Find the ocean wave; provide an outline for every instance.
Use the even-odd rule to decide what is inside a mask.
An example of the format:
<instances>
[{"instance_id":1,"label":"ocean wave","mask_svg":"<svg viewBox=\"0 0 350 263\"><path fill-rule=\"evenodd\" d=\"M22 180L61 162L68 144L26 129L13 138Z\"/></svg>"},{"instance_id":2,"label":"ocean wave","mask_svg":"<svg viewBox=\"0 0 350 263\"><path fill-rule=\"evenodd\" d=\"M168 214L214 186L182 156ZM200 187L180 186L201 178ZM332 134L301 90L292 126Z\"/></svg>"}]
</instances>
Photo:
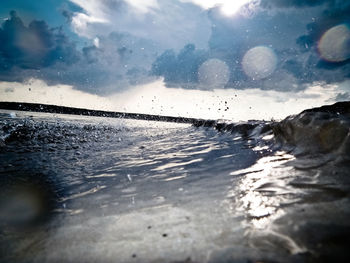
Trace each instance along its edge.
<instances>
[{"instance_id":1,"label":"ocean wave","mask_svg":"<svg viewBox=\"0 0 350 263\"><path fill-rule=\"evenodd\" d=\"M179 255L185 255L195 262L234 262L238 261L299 262L319 262L326 257L346 262L349 243L349 161L349 102L305 111L280 121L252 121L232 123L226 121L190 120L194 126L155 122L127 121L123 119L99 118L38 113L7 112L0 115L0 160L0 253L8 255L1 262L22 262L63 261L75 262L112 261L133 262L135 251L142 262L156 262L158 255L164 255L162 262L180 262Z\"/></svg>"},{"instance_id":2,"label":"ocean wave","mask_svg":"<svg viewBox=\"0 0 350 263\"><path fill-rule=\"evenodd\" d=\"M277 142L281 143L290 147L294 147L293 152L298 155L307 154L317 154L334 153L349 158L350 152L350 102L342 102L329 106L325 106L320 108L316 108L304 111L296 116L291 116L278 123L275 123L272 128Z\"/></svg>"},{"instance_id":3,"label":"ocean wave","mask_svg":"<svg viewBox=\"0 0 350 263\"><path fill-rule=\"evenodd\" d=\"M290 116L279 122L273 121L252 121L236 123L204 121L199 121L193 125L200 127L211 127L221 132L230 132L250 140L257 142L268 135L272 135L269 140L273 140L273 148L281 148L290 152L297 156L313 155L318 154L333 154L345 159L349 159L350 153L350 102L340 102L332 105L306 110L296 115Z\"/></svg>"},{"instance_id":4,"label":"ocean wave","mask_svg":"<svg viewBox=\"0 0 350 263\"><path fill-rule=\"evenodd\" d=\"M51 147L52 149L65 147L65 149L76 149L82 147L87 144L107 140L105 139L114 140L112 139L119 140L119 133L122 129L126 131L126 128L115 127L107 125L86 124L66 123L59 121L48 123L50 122L43 121L39 122L28 118L14 120L10 119L0 121L0 147L14 146L33 146L25 149L31 149L35 151L41 147Z\"/></svg>"},{"instance_id":5,"label":"ocean wave","mask_svg":"<svg viewBox=\"0 0 350 263\"><path fill-rule=\"evenodd\" d=\"M269 142L269 147L287 150L297 156L313 155L320 154L332 154L342 158L349 159L350 153L350 102L339 102L332 105L306 110L297 115L290 116L279 122L273 121L251 121L234 123L225 121L201 120L191 119L192 124L196 127L210 127L222 132L229 132L248 141L254 141L254 145ZM63 144L68 147L77 148L88 142L96 142L100 140L104 140L107 135L109 140L112 136L115 140L119 140L118 134L121 128L118 128L106 125L92 125L90 124L80 125L73 123L63 123L58 121L54 123L40 122L34 121L29 118L21 119L14 121L10 118L3 120L0 124L0 147L22 143L36 145L46 145L50 144L53 147Z\"/></svg>"}]
</instances>

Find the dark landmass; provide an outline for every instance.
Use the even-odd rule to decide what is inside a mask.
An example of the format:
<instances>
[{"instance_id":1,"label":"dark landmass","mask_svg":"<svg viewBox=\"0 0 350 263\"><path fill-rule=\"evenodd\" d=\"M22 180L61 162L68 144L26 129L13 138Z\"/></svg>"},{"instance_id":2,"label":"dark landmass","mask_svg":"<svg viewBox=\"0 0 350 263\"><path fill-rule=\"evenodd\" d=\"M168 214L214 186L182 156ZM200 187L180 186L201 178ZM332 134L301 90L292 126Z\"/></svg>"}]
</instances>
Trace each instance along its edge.
<instances>
[{"instance_id":1,"label":"dark landmass","mask_svg":"<svg viewBox=\"0 0 350 263\"><path fill-rule=\"evenodd\" d=\"M162 121L167 122L186 123L193 124L197 126L213 126L217 122L213 120L207 120L201 119L180 117L166 116L148 114L130 113L116 112L97 110L93 110L61 106L42 104L32 103L10 102L0 102L0 109L20 111L29 111L36 112L53 113L62 114L81 115L88 116L107 117L117 118L132 119L152 121Z\"/></svg>"},{"instance_id":2,"label":"dark landmass","mask_svg":"<svg viewBox=\"0 0 350 263\"><path fill-rule=\"evenodd\" d=\"M323 112L333 114L350 114L350 101L341 101L343 102L338 102L334 104L330 105L326 105L316 108L308 109L303 111L302 113L311 112Z\"/></svg>"}]
</instances>

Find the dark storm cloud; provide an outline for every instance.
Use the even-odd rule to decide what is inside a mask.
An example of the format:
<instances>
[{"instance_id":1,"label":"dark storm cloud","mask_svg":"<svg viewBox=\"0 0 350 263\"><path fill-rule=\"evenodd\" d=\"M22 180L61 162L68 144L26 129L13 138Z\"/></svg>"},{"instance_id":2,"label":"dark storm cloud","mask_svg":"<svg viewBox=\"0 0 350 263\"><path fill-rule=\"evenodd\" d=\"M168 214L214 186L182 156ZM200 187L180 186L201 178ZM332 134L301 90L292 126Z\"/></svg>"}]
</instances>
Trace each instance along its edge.
<instances>
[{"instance_id":1,"label":"dark storm cloud","mask_svg":"<svg viewBox=\"0 0 350 263\"><path fill-rule=\"evenodd\" d=\"M319 40L326 31L332 27L344 23L350 23L350 1L346 4L341 5L341 7L337 6L330 8L325 9L317 18L315 18L313 22L306 24L307 34L301 36L297 39L297 43L301 45L301 47L316 45Z\"/></svg>"},{"instance_id":2,"label":"dark storm cloud","mask_svg":"<svg viewBox=\"0 0 350 263\"><path fill-rule=\"evenodd\" d=\"M337 101L350 101L350 94L349 92L345 92L343 93L338 93L335 99Z\"/></svg>"},{"instance_id":3,"label":"dark storm cloud","mask_svg":"<svg viewBox=\"0 0 350 263\"><path fill-rule=\"evenodd\" d=\"M293 7L298 8L313 7L323 5L327 5L327 7L334 8L344 8L344 6L348 5L347 1L341 0L261 0L260 5L265 8L271 8L275 7L284 8L288 8Z\"/></svg>"},{"instance_id":4,"label":"dark storm cloud","mask_svg":"<svg viewBox=\"0 0 350 263\"><path fill-rule=\"evenodd\" d=\"M328 2L335 2L332 0L261 0L260 5L261 3L261 6L266 8L279 7L296 7L300 8L305 7L309 7L321 5Z\"/></svg>"},{"instance_id":5,"label":"dark storm cloud","mask_svg":"<svg viewBox=\"0 0 350 263\"><path fill-rule=\"evenodd\" d=\"M319 60L317 64L316 63L316 67L320 69L331 70L337 70L343 67L349 63L350 61L350 59L340 62L330 62L323 60Z\"/></svg>"},{"instance_id":6,"label":"dark storm cloud","mask_svg":"<svg viewBox=\"0 0 350 263\"><path fill-rule=\"evenodd\" d=\"M329 5L310 23L306 24L307 33L298 37L295 42L299 45L301 53L310 54L306 63L302 70L308 73L309 78L305 79L308 81L312 81L319 80L328 82L328 83L340 81L350 77L349 73L350 71L350 59L338 62L330 62L323 59L318 52L318 44L325 32L333 27L343 24L350 24L350 1L326 1Z\"/></svg>"},{"instance_id":7,"label":"dark storm cloud","mask_svg":"<svg viewBox=\"0 0 350 263\"><path fill-rule=\"evenodd\" d=\"M154 58L148 53L155 49L150 43L144 40L135 38L127 34L113 33L106 37L100 38L98 47L94 45L84 47L81 51L77 49L74 43L70 41L61 28L50 28L45 21L34 20L26 26L15 11L11 11L10 18L5 21L0 28L0 81L14 81L23 82L30 78L39 78L50 84L67 84L86 91L100 93L107 93L115 89L124 88L132 84L139 84L149 78L148 71Z\"/></svg>"},{"instance_id":8,"label":"dark storm cloud","mask_svg":"<svg viewBox=\"0 0 350 263\"><path fill-rule=\"evenodd\" d=\"M341 24L350 23L350 1L269 1L270 5L276 7L297 7L284 10L275 9L273 13L266 13L262 10L254 17L237 21L238 27L236 28L224 22L222 18L213 13L212 20L215 25L210 43L212 49L220 50L225 55L231 54L229 61L233 59L242 57L242 49L248 48L256 45L263 45L272 47L277 55L279 62L276 70L274 74L270 76L273 80L277 73L281 75L286 74L292 75L298 85L318 81L324 81L328 83L340 82L350 77L350 59L340 62L328 62L322 59L318 51L317 45L326 31L333 27ZM240 74L239 68L231 68L232 73L236 72L234 79L243 80L239 78ZM289 90L291 87L276 86L272 89ZM301 13L299 8L313 6L320 6L312 9L304 9ZM298 34L306 29L307 33L300 35ZM264 89L269 87L262 85Z\"/></svg>"},{"instance_id":9,"label":"dark storm cloud","mask_svg":"<svg viewBox=\"0 0 350 263\"><path fill-rule=\"evenodd\" d=\"M57 62L72 64L78 59L79 55L76 50L74 44L70 43L67 37L65 36L60 28L49 28L47 24L43 21L33 21L27 26L24 25L22 21L17 15L15 11L11 11L10 18L3 23L0 32L0 40L2 44L0 47L1 65L1 70L10 70L14 67L25 69L38 69L50 66Z\"/></svg>"},{"instance_id":10,"label":"dark storm cloud","mask_svg":"<svg viewBox=\"0 0 350 263\"><path fill-rule=\"evenodd\" d=\"M37 77L46 81L50 84L55 84L62 83L72 85L76 88L92 93L107 94L119 90L127 88L131 85L143 84L155 79L149 76L150 66L154 58L154 48L151 43L145 40L139 39L127 34L121 33L113 33L105 37L100 37L98 47L93 45L85 47L81 50L80 58L77 62L71 65L67 65L62 63L57 64L53 67L49 67L41 70Z\"/></svg>"},{"instance_id":11,"label":"dark storm cloud","mask_svg":"<svg viewBox=\"0 0 350 263\"><path fill-rule=\"evenodd\" d=\"M90 43L78 48L71 39L63 32L62 28L50 28L46 22L35 20L26 25L16 13L12 12L9 19L3 22L0 29L0 81L24 81L30 78L39 78L50 84L68 84L82 90L94 93L106 93L151 81L158 77L163 77L167 86L178 86L190 88L197 87L199 67L208 59L219 59L227 65L229 72L229 80L225 87L232 88L258 88L290 91L306 85L298 85L316 81L337 82L349 78L350 66L349 60L335 63L323 61L317 51L317 44L324 33L334 26L349 22L350 12L350 1L288 1L276 0L268 2L263 0L260 7L251 13L239 13L229 17L222 14L219 6L199 13L200 8L189 3L162 1L157 9L139 15L137 19L130 14L137 14L123 1L101 1L101 10L95 16L87 17L94 9L77 10L69 6L60 8L61 13L76 31L86 30L79 36L88 36ZM258 81L253 80L245 74L241 62L246 52L257 46L264 46L272 49L278 59L276 70L270 75ZM94 23L92 18L106 18L107 23Z\"/></svg>"},{"instance_id":12,"label":"dark storm cloud","mask_svg":"<svg viewBox=\"0 0 350 263\"><path fill-rule=\"evenodd\" d=\"M62 11L61 9L61 14L65 17L68 23L71 23L73 18L73 12L71 12L71 11L67 9L63 9Z\"/></svg>"},{"instance_id":13,"label":"dark storm cloud","mask_svg":"<svg viewBox=\"0 0 350 263\"><path fill-rule=\"evenodd\" d=\"M272 17L268 15L264 11L252 17L241 16L229 17L224 17L218 8L213 8L207 13L212 25L211 34L208 43L208 49L199 51L195 49L193 45L187 45L177 54L172 50L168 50L158 57L153 64L151 73L157 76L163 76L165 81L168 86L178 85L184 87L183 84L198 84L198 70L203 62L212 58L218 59L224 62L229 68L229 81L226 87L241 88L255 86L256 88L259 83L252 83L242 69L241 62L244 55L250 48L261 45L273 48L279 57L279 65L282 69L277 74L283 70L283 63L290 54L285 54L286 47L296 50L298 46L295 43L294 28L297 28L297 35L304 31L304 23L298 19L294 20L294 14L278 14ZM286 89L286 87L271 86L271 89ZM184 86L191 87L191 85ZM211 87L204 87L207 89Z\"/></svg>"},{"instance_id":14,"label":"dark storm cloud","mask_svg":"<svg viewBox=\"0 0 350 263\"><path fill-rule=\"evenodd\" d=\"M67 23L69 24L72 22L74 15L75 12L82 12L83 10L82 8L77 5L76 5L71 2L66 2L64 1L60 6L58 9L61 15L65 18Z\"/></svg>"},{"instance_id":15,"label":"dark storm cloud","mask_svg":"<svg viewBox=\"0 0 350 263\"><path fill-rule=\"evenodd\" d=\"M37 77L42 79L49 83L58 83L61 74L56 69L63 69L63 73L75 64L81 59L81 55L76 49L74 44L65 36L60 28L49 28L47 24L43 21L32 21L27 27L13 10L9 19L3 23L0 32L0 43L2 43L0 47L0 81L11 81L23 82L30 78ZM71 80L65 79L59 83L68 84Z\"/></svg>"},{"instance_id":16,"label":"dark storm cloud","mask_svg":"<svg viewBox=\"0 0 350 263\"><path fill-rule=\"evenodd\" d=\"M193 87L185 84L198 84L198 70L200 66L206 59L215 58L224 61L229 68L230 74L230 79L226 87L241 88L256 88L286 91L306 88L304 84L316 81L324 81L329 83L342 81L349 77L350 68L348 60L342 62L334 63L323 61L317 51L317 43L325 32L332 27L342 23L349 22L350 14L350 1L346 4L341 1L271 1L270 7L274 7L274 12L263 8L251 16L237 15L230 17L223 16L218 8L213 8L207 12L212 25L210 38L208 42L208 49L199 53L190 45L186 46L178 55L174 50L169 50L160 55L153 64L151 73L157 76L163 76L167 85L172 86ZM243 71L241 63L246 51L257 46L265 46L274 51L278 60L276 71L266 78L258 81L253 81ZM186 59L179 60L180 55L185 55ZM300 13L300 7L315 7L303 9ZM282 10L276 7L291 7ZM263 1L261 5L267 7L266 3Z\"/></svg>"},{"instance_id":17,"label":"dark storm cloud","mask_svg":"<svg viewBox=\"0 0 350 263\"><path fill-rule=\"evenodd\" d=\"M231 19L224 18L214 10L210 13L210 17L213 24L212 35L209 42L211 54L215 53L226 60L230 66L231 76L231 83L237 81L239 85L237 88L245 88L249 84L265 89L291 90L295 84L299 85L316 81L324 81L328 83L339 82L349 77L350 68L349 59L345 61L336 63L327 62L322 59L317 49L317 44L324 33L329 29L337 25L350 22L350 1L347 5L343 4L337 4L334 2L331 8L327 5L313 9L307 9L302 12L298 9L294 8L287 10L271 12L262 10L253 17L239 17ZM273 49L278 59L277 68L273 74L259 83L250 83L240 66L242 58L247 50L255 46L262 46L260 45L269 47ZM291 80L294 78L290 85L264 85L271 80L275 79L277 75L286 76ZM300 34L306 30L307 34Z\"/></svg>"},{"instance_id":18,"label":"dark storm cloud","mask_svg":"<svg viewBox=\"0 0 350 263\"><path fill-rule=\"evenodd\" d=\"M184 85L198 82L198 70L200 66L208 57L208 52L201 50L197 50L193 44L187 44L178 54L173 50L167 50L158 57L157 58L152 65L151 74L157 76L163 76L165 81L168 85L177 84L182 84Z\"/></svg>"}]
</instances>

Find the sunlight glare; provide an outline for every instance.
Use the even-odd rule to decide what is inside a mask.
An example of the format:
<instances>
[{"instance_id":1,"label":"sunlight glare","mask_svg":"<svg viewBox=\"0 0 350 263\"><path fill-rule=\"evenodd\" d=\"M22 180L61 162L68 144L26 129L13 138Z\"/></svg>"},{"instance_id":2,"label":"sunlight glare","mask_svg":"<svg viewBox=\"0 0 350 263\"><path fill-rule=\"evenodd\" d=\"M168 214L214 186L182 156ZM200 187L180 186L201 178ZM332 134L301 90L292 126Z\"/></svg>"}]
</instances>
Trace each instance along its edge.
<instances>
[{"instance_id":1,"label":"sunlight glare","mask_svg":"<svg viewBox=\"0 0 350 263\"><path fill-rule=\"evenodd\" d=\"M233 1L227 0L229 1L222 1L221 9L220 9L223 14L227 16L230 16L235 14L243 5L247 4L250 0L241 0Z\"/></svg>"},{"instance_id":2,"label":"sunlight glare","mask_svg":"<svg viewBox=\"0 0 350 263\"><path fill-rule=\"evenodd\" d=\"M209 9L214 7L219 6L222 13L227 16L231 16L235 14L241 7L251 1L252 0L181 0L184 2L191 2L202 7L202 8Z\"/></svg>"}]
</instances>

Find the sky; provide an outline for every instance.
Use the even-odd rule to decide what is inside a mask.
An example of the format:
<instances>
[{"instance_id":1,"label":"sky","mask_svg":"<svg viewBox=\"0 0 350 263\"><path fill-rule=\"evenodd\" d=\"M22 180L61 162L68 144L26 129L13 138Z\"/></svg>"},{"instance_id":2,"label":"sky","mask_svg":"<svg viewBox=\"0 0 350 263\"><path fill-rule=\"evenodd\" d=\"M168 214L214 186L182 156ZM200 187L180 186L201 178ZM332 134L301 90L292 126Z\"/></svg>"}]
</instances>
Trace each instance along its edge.
<instances>
[{"instance_id":1,"label":"sky","mask_svg":"<svg viewBox=\"0 0 350 263\"><path fill-rule=\"evenodd\" d=\"M238 120L250 118L280 118L306 108L350 99L350 1L336 0L179 0L47 0L39 1L16 0L1 0L0 9L0 100L50 103L60 105L77 106L111 110L122 110L157 114L223 118ZM273 105L266 113L261 112L266 104Z\"/></svg>"}]
</instances>

